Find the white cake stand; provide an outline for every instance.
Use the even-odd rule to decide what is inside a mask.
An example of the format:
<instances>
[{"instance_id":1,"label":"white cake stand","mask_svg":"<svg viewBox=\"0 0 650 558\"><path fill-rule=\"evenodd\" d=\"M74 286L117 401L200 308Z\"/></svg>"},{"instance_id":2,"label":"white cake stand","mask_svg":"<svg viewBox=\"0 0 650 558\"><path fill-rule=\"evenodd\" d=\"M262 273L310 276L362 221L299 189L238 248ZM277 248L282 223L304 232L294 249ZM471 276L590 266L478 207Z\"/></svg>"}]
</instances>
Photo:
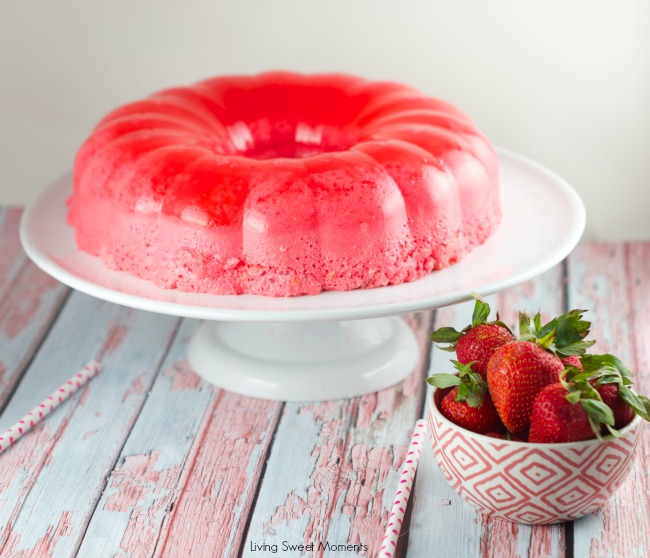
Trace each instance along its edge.
<instances>
[{"instance_id":1,"label":"white cake stand","mask_svg":"<svg viewBox=\"0 0 650 558\"><path fill-rule=\"evenodd\" d=\"M500 150L503 221L494 235L457 264L415 282L390 287L289 298L274 298L250 295L221 296L162 290L150 283L104 267L100 260L77 250L73 231L66 223L66 200L72 190L70 175L48 186L27 208L21 221L20 238L29 257L43 270L70 287L105 300L144 310L206 320L191 340L188 361L201 376L220 387L249 396L290 401L338 399L376 391L397 383L413 371L418 359L418 348L413 333L398 315L447 305L469 299L472 293L490 294L530 279L561 261L575 247L585 227L585 209L578 195L565 181L541 166L513 153Z\"/></svg>"}]
</instances>

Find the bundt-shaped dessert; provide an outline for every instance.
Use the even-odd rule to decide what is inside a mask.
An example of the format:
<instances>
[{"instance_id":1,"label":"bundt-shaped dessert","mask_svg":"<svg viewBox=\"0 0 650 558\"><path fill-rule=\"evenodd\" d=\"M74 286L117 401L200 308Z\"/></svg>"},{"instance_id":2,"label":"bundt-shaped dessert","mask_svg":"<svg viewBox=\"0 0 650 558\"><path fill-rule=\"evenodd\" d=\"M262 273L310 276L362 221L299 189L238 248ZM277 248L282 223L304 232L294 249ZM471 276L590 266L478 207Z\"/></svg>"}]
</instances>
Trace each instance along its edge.
<instances>
[{"instance_id":1,"label":"bundt-shaped dessert","mask_svg":"<svg viewBox=\"0 0 650 558\"><path fill-rule=\"evenodd\" d=\"M376 287L411 281L456 262L490 235L500 220L497 158L491 145L467 115L449 103L425 95L405 85L336 74L310 75L271 71L260 75L216 77L191 86L168 89L113 111L100 122L79 151L74 164L74 191L69 200L68 222L75 228L78 248L101 258L108 267L129 272L165 288L217 294L251 293L274 296L312 295L323 291Z\"/></svg>"}]
</instances>

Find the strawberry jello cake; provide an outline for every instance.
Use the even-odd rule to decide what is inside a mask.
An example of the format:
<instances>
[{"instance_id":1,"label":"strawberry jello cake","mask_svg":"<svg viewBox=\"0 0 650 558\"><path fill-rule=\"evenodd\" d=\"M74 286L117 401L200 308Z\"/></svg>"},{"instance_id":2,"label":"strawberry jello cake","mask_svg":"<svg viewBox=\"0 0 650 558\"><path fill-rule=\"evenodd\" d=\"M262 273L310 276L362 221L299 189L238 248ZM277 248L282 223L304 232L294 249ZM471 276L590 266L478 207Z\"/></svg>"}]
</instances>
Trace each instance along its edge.
<instances>
[{"instance_id":1,"label":"strawberry jello cake","mask_svg":"<svg viewBox=\"0 0 650 558\"><path fill-rule=\"evenodd\" d=\"M74 191L69 200L68 222L75 228L78 248L101 258L108 267L125 271L167 289L220 294L250 293L273 296L313 295L325 290L346 290L392 285L414 280L457 261L492 233L501 218L497 158L491 145L468 116L453 105L398 83L376 82L341 74L307 75L285 72L270 72L259 75L217 77L186 87L171 88L115 110L101 120L79 151L74 166Z\"/></svg>"}]
</instances>

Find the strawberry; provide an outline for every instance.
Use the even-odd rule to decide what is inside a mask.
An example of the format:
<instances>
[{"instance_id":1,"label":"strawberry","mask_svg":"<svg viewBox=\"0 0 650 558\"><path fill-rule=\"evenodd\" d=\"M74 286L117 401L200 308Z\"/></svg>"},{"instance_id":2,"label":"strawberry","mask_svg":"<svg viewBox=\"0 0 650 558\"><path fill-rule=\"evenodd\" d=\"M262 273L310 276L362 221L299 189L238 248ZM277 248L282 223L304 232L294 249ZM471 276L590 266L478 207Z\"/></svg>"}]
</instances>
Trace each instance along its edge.
<instances>
[{"instance_id":1,"label":"strawberry","mask_svg":"<svg viewBox=\"0 0 650 558\"><path fill-rule=\"evenodd\" d=\"M487 364L494 351L505 344L514 340L513 334L507 326L499 321L487 322L490 311L489 305L477 296L475 296L476 301L471 324L459 332L450 327L443 327L433 332L430 339L436 343L450 343L441 349L449 351L456 351L458 361L463 365L472 363L471 369L486 378Z\"/></svg>"},{"instance_id":2,"label":"strawberry","mask_svg":"<svg viewBox=\"0 0 650 558\"><path fill-rule=\"evenodd\" d=\"M604 383L599 386L597 377L594 377L588 381L592 387L596 388L602 401L611 409L614 415L614 423L613 428L619 429L626 425L634 418L635 411L620 397L617 383ZM571 356L560 359L569 373L569 377L579 378L584 372L583 366L578 356ZM591 376L587 374L583 379L587 379ZM573 370L568 367L573 367L578 370Z\"/></svg>"},{"instance_id":3,"label":"strawberry","mask_svg":"<svg viewBox=\"0 0 650 558\"><path fill-rule=\"evenodd\" d=\"M633 382L631 373L618 358L610 354L588 354L580 358L582 368L585 372L581 374L573 374L570 379L574 381L586 381L596 389L602 400L612 409L614 416L613 429L621 428L630 422L636 413L646 420L650 420L650 400L646 397L637 394L632 387Z\"/></svg>"},{"instance_id":4,"label":"strawberry","mask_svg":"<svg viewBox=\"0 0 650 558\"><path fill-rule=\"evenodd\" d=\"M432 332L432 342L450 344L440 349L456 352L459 361L453 361L459 372L458 376L437 374L427 380L440 388L451 388L440 403L442 414L465 428L501 439L527 439L532 442L563 442L590 439L608 433L619 436L618 430L630 422L635 413L650 422L650 399L634 392L631 372L613 355L585 354L595 341L587 339L591 324L583 318L584 310L572 310L542 325L540 312L533 317L523 311L519 313L519 339L515 340L510 330L500 321L486 322L491 308L477 296L471 324L459 332L447 326ZM494 429L484 430L494 417L490 417L493 407L501 421Z\"/></svg>"},{"instance_id":5,"label":"strawberry","mask_svg":"<svg viewBox=\"0 0 650 558\"><path fill-rule=\"evenodd\" d=\"M545 386L557 382L564 368L559 358L547 352L537 344L527 341L516 341L498 348L489 361L487 371L487 382L493 402L503 423L510 432L520 433L529 427L531 410L536 396Z\"/></svg>"},{"instance_id":6,"label":"strawberry","mask_svg":"<svg viewBox=\"0 0 650 558\"><path fill-rule=\"evenodd\" d=\"M569 393L563 383L557 382L546 386L539 393L535 399L532 410L529 443L555 443L570 442L591 439L596 437L587 410L577 401L571 401L566 397Z\"/></svg>"},{"instance_id":7,"label":"strawberry","mask_svg":"<svg viewBox=\"0 0 650 558\"><path fill-rule=\"evenodd\" d=\"M619 429L627 425L633 419L635 414L634 409L627 404L622 398L619 393L619 386L614 383L608 383L595 387L603 402L611 408L614 418L614 428Z\"/></svg>"},{"instance_id":8,"label":"strawberry","mask_svg":"<svg viewBox=\"0 0 650 558\"><path fill-rule=\"evenodd\" d=\"M486 379L488 361L496 349L514 340L513 336L509 329L501 325L494 323L483 323L471 328L457 341L456 348L457 357L459 362L466 364L473 361L472 370L480 374Z\"/></svg>"},{"instance_id":9,"label":"strawberry","mask_svg":"<svg viewBox=\"0 0 650 558\"><path fill-rule=\"evenodd\" d=\"M484 434L493 431L503 431L503 426L497 412L487 391L487 385L484 379L477 373L471 370L471 363L464 365L457 361L452 361L459 375L438 373L429 378L427 382L441 389L452 388L444 396L440 404L441 413L449 420L455 424L473 432Z\"/></svg>"},{"instance_id":10,"label":"strawberry","mask_svg":"<svg viewBox=\"0 0 650 558\"><path fill-rule=\"evenodd\" d=\"M455 424L473 432L483 434L504 428L498 414L490 398L489 394L486 394L482 404L476 407L469 405L466 400L458 400L458 387L454 387L445 395L441 402L441 413L449 420Z\"/></svg>"},{"instance_id":11,"label":"strawberry","mask_svg":"<svg viewBox=\"0 0 650 558\"><path fill-rule=\"evenodd\" d=\"M569 365L561 374L558 383L546 387L540 392L535 400L531 416L530 442L569 442L600 437L602 432L608 431L616 436L621 436L616 429L628 424L635 412L648 420L650 416L650 401L646 397L637 395L631 388L631 373L614 355L583 355L580 359L580 367Z\"/></svg>"}]
</instances>

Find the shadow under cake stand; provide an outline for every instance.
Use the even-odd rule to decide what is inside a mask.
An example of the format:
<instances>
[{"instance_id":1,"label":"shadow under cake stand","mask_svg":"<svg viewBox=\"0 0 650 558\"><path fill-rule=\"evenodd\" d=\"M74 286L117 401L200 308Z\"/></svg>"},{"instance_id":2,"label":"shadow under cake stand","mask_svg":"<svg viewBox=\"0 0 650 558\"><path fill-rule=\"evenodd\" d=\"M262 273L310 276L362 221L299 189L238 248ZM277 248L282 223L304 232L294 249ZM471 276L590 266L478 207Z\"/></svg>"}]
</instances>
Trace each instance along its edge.
<instances>
[{"instance_id":1,"label":"shadow under cake stand","mask_svg":"<svg viewBox=\"0 0 650 558\"><path fill-rule=\"evenodd\" d=\"M414 370L420 353L413 333L399 315L467 301L475 291L485 296L528 280L556 265L575 247L585 227L585 211L581 199L567 182L538 164L506 150L499 150L503 220L494 235L455 265L433 273L417 281L396 286L344 292L326 292L313 296L277 298L252 295L220 296L158 289L151 283L105 267L99 259L77 250L73 229L66 224L66 201L72 190L71 176L65 176L48 187L25 210L20 227L21 241L29 257L47 273L72 288L105 300L143 310L206 320L192 338L188 352L189 362L199 375L219 387L248 396L285 401L308 401L344 398L374 392L398 383Z\"/></svg>"}]
</instances>

